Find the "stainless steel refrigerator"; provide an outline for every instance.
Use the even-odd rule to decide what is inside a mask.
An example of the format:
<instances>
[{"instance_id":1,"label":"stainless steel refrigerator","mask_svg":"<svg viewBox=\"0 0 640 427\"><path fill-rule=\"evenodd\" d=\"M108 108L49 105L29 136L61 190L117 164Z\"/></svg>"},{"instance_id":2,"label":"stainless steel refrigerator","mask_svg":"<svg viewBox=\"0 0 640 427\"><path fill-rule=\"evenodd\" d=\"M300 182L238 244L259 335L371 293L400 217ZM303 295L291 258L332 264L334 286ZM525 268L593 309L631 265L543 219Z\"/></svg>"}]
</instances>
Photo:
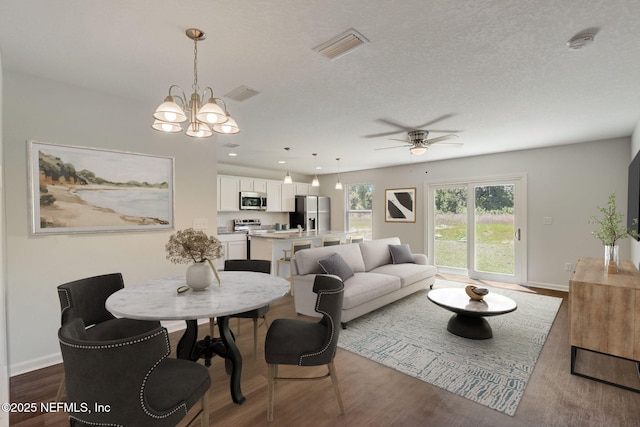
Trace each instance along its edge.
<instances>
[{"instance_id":1,"label":"stainless steel refrigerator","mask_svg":"<svg viewBox=\"0 0 640 427\"><path fill-rule=\"evenodd\" d=\"M330 198L321 196L295 196L295 212L290 212L290 226L293 230L300 224L305 231L326 231L330 230Z\"/></svg>"}]
</instances>

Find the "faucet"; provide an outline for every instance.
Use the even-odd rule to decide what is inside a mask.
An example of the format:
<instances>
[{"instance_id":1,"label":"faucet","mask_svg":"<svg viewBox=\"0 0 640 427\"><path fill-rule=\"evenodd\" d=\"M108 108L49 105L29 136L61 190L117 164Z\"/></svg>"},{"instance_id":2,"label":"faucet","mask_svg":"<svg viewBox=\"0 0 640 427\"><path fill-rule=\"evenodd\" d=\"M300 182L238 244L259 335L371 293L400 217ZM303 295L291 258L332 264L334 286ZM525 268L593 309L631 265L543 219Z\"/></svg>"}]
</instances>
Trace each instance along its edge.
<instances>
[{"instance_id":1,"label":"faucet","mask_svg":"<svg viewBox=\"0 0 640 427\"><path fill-rule=\"evenodd\" d=\"M299 234L301 234L303 230L301 225L299 224L298 223L297 227Z\"/></svg>"}]
</instances>

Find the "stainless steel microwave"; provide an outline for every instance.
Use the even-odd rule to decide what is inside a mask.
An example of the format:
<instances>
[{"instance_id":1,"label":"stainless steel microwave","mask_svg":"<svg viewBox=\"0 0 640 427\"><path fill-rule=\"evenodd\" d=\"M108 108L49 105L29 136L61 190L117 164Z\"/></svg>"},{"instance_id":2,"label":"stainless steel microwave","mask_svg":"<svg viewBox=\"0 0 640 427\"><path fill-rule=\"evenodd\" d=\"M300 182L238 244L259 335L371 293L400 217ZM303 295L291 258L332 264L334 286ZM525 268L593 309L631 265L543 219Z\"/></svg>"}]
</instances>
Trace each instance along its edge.
<instances>
[{"instance_id":1,"label":"stainless steel microwave","mask_svg":"<svg viewBox=\"0 0 640 427\"><path fill-rule=\"evenodd\" d=\"M267 206L267 198L265 193L253 192L240 192L239 199L239 210L266 210Z\"/></svg>"}]
</instances>

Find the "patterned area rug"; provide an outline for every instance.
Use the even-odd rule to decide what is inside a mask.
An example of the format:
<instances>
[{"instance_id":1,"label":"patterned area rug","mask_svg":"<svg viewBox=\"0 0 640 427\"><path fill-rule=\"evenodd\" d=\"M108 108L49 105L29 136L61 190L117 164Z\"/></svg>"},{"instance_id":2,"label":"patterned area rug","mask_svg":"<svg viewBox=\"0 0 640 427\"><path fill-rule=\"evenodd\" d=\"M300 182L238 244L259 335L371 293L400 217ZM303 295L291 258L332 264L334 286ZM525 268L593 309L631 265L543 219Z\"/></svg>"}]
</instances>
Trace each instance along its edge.
<instances>
[{"instance_id":1,"label":"patterned area rug","mask_svg":"<svg viewBox=\"0 0 640 427\"><path fill-rule=\"evenodd\" d=\"M504 295L516 301L518 309L511 313L487 318L493 330L493 338L486 340L470 340L453 335L446 330L448 320L453 314L428 300L426 291L422 291L349 322L347 330L342 330L338 343L339 347L496 410L513 416L562 301L558 298L506 289L488 288L492 292ZM434 288L449 287L464 287L466 284L437 279Z\"/></svg>"}]
</instances>

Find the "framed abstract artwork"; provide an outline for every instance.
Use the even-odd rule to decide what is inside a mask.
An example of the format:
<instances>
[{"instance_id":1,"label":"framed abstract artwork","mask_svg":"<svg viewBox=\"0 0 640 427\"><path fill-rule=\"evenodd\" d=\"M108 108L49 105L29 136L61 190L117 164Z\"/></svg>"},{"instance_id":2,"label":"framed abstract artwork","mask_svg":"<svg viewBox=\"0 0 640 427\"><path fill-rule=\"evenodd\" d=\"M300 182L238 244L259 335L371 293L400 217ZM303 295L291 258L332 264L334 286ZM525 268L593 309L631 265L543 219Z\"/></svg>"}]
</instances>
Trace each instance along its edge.
<instances>
[{"instance_id":1,"label":"framed abstract artwork","mask_svg":"<svg viewBox=\"0 0 640 427\"><path fill-rule=\"evenodd\" d=\"M28 141L28 155L31 234L47 234L161 230L174 228L174 158L94 148L80 147Z\"/></svg>"},{"instance_id":2,"label":"framed abstract artwork","mask_svg":"<svg viewBox=\"0 0 640 427\"><path fill-rule=\"evenodd\" d=\"M416 223L416 187L411 188L385 189L385 222Z\"/></svg>"}]
</instances>

